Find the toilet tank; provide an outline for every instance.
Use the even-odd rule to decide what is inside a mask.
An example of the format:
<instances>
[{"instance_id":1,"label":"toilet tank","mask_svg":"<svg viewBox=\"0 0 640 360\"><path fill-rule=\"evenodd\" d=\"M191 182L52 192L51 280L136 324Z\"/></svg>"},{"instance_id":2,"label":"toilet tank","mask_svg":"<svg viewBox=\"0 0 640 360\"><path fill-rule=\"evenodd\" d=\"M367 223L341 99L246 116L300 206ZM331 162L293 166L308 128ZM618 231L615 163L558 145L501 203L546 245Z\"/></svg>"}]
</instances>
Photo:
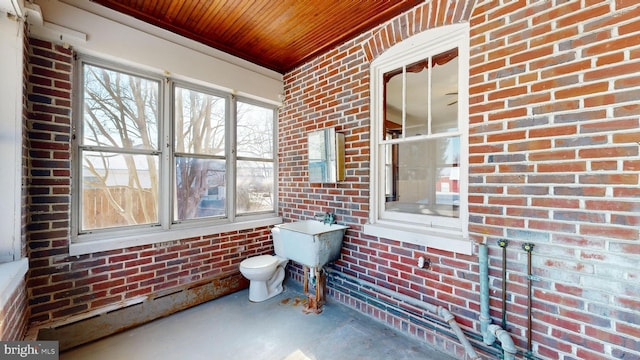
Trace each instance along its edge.
<instances>
[{"instance_id":1,"label":"toilet tank","mask_svg":"<svg viewBox=\"0 0 640 360\"><path fill-rule=\"evenodd\" d=\"M271 229L271 231L272 237L275 255L279 256L283 258L286 258L281 238L280 230L278 224Z\"/></svg>"}]
</instances>

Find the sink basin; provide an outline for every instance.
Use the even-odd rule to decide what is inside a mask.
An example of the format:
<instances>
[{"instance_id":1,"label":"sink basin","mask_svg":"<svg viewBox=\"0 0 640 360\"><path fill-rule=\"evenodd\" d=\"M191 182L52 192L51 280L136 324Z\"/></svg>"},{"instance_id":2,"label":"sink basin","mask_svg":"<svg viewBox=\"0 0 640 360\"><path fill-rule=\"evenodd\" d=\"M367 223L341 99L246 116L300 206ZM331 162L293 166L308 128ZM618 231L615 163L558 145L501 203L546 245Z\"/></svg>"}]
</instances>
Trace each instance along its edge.
<instances>
[{"instance_id":1,"label":"sink basin","mask_svg":"<svg viewBox=\"0 0 640 360\"><path fill-rule=\"evenodd\" d=\"M278 233L281 243L281 249L283 256L297 263L313 268L320 268L328 263L336 260L339 258L343 237L348 226L335 224L325 224L316 220L305 220L277 225L272 230L274 237L274 245Z\"/></svg>"}]
</instances>

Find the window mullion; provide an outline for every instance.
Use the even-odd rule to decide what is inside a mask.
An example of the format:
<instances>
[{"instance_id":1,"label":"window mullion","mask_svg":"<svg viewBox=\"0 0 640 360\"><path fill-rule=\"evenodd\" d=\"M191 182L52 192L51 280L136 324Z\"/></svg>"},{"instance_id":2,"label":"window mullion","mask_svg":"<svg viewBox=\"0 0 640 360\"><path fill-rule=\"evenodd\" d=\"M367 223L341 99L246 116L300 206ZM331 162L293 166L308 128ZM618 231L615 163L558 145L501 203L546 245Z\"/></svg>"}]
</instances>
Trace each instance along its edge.
<instances>
[{"instance_id":1,"label":"window mullion","mask_svg":"<svg viewBox=\"0 0 640 360\"><path fill-rule=\"evenodd\" d=\"M191 157L205 159L210 159L225 160L226 156L216 155L212 155L200 153L191 153L177 152L173 151L173 156L174 158L181 157Z\"/></svg>"},{"instance_id":2,"label":"window mullion","mask_svg":"<svg viewBox=\"0 0 640 360\"><path fill-rule=\"evenodd\" d=\"M432 107L433 109L432 102L432 70L433 66L432 61L432 56L428 57L428 62L429 66L427 66L427 73L428 71L427 80L428 84L427 85L427 100L428 104L427 109L427 134L432 136Z\"/></svg>"},{"instance_id":3,"label":"window mullion","mask_svg":"<svg viewBox=\"0 0 640 360\"><path fill-rule=\"evenodd\" d=\"M160 90L159 99L162 99L162 103L159 107L160 114L159 117L162 125L159 128L161 158L160 165L160 190L158 198L159 206L158 212L160 223L163 229L170 229L172 221L174 205L174 174L175 170L173 153L175 144L173 136L174 108L174 100L173 82L167 78L162 83Z\"/></svg>"},{"instance_id":4,"label":"window mullion","mask_svg":"<svg viewBox=\"0 0 640 360\"><path fill-rule=\"evenodd\" d=\"M102 152L108 152L121 154L136 155L158 155L162 153L162 151L146 149L129 148L115 147L88 146L84 145L79 145L79 149L83 151Z\"/></svg>"},{"instance_id":5,"label":"window mullion","mask_svg":"<svg viewBox=\"0 0 640 360\"><path fill-rule=\"evenodd\" d=\"M72 191L71 198L71 212L72 216L70 224L71 226L71 233L75 240L81 229L82 208L80 205L84 199L82 188L81 171L81 161L82 151L80 147L83 136L83 122L84 92L85 87L84 80L84 62L76 57L75 58L73 79L74 77L73 89L79 89L82 91L72 91L73 111L75 114L73 121L72 134L71 140L72 148L71 156L73 167L72 171L71 188L77 191Z\"/></svg>"},{"instance_id":6,"label":"window mullion","mask_svg":"<svg viewBox=\"0 0 640 360\"><path fill-rule=\"evenodd\" d=\"M227 177L226 180L227 186L226 190L227 202L227 214L228 218L231 222L235 221L237 201L236 184L237 141L237 131L236 129L238 121L237 116L237 98L235 95L231 95L227 100L228 106L226 107L227 111L226 115L225 124L226 138L230 140L225 143L225 151L227 159L226 168Z\"/></svg>"},{"instance_id":7,"label":"window mullion","mask_svg":"<svg viewBox=\"0 0 640 360\"><path fill-rule=\"evenodd\" d=\"M402 137L403 139L407 137L406 112L407 113L406 95L407 81L406 66L403 66L402 79L402 115L401 113L402 119Z\"/></svg>"}]
</instances>

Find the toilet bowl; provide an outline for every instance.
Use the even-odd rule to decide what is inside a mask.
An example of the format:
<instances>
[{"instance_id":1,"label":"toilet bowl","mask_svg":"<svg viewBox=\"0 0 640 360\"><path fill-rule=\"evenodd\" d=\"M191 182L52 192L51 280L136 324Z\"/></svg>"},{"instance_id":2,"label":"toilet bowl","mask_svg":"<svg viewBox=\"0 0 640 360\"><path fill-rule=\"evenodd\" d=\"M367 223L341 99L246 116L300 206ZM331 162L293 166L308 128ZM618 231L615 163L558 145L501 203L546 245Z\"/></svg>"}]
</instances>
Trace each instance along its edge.
<instances>
[{"instance_id":1,"label":"toilet bowl","mask_svg":"<svg viewBox=\"0 0 640 360\"><path fill-rule=\"evenodd\" d=\"M271 231L274 245L275 255L260 255L248 258L244 260L240 263L240 271L242 275L250 281L249 290L249 300L253 302L261 302L280 294L283 290L283 282L285 275L285 267L289 260L281 255L282 253L278 227L274 227Z\"/></svg>"},{"instance_id":2,"label":"toilet bowl","mask_svg":"<svg viewBox=\"0 0 640 360\"><path fill-rule=\"evenodd\" d=\"M275 255L260 255L243 260L240 265L240 271L244 277L250 281L249 290L249 300L253 302L261 302L279 294L283 291L283 282L285 275L285 267L288 260Z\"/></svg>"}]
</instances>

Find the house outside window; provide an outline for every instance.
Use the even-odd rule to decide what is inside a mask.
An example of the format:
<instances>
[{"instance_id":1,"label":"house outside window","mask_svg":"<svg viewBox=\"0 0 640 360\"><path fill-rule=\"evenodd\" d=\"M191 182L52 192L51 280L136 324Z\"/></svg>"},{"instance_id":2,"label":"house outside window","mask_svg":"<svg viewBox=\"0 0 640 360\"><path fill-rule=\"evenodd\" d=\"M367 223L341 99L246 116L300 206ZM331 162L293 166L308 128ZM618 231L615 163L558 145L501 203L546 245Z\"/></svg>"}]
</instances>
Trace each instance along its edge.
<instances>
[{"instance_id":1,"label":"house outside window","mask_svg":"<svg viewBox=\"0 0 640 360\"><path fill-rule=\"evenodd\" d=\"M101 250L156 242L272 224L275 217L275 160L274 156L276 109L274 105L235 96L229 93L88 57L80 57L77 63L76 82L81 94L76 100L78 106L74 120L74 189L72 200L72 253L87 253L91 247Z\"/></svg>"},{"instance_id":2,"label":"house outside window","mask_svg":"<svg viewBox=\"0 0 640 360\"><path fill-rule=\"evenodd\" d=\"M364 228L366 234L457 252L471 254L472 244L468 237L468 206L467 202L468 170L468 81L469 31L468 24L457 24L429 30L414 36L394 46L378 57L371 65L371 98L372 120L371 153L372 158L371 209L369 221Z\"/></svg>"}]
</instances>

